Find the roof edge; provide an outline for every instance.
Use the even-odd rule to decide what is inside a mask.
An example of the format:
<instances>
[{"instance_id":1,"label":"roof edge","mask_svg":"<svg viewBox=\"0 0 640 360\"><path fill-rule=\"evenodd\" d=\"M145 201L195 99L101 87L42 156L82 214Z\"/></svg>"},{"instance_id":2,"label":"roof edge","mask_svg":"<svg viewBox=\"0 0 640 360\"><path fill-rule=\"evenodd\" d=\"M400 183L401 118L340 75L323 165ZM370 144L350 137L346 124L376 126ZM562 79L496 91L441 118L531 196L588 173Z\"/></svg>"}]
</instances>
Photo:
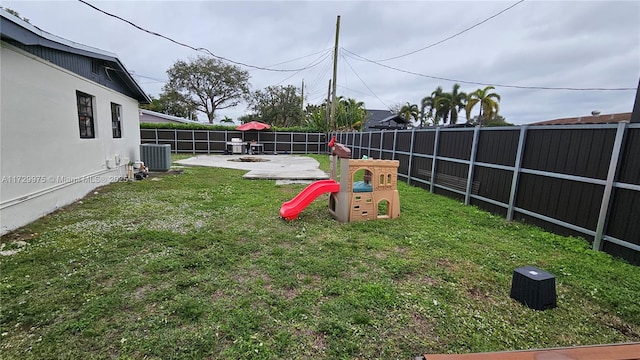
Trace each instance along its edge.
<instances>
[{"instance_id":1,"label":"roof edge","mask_svg":"<svg viewBox=\"0 0 640 360\"><path fill-rule=\"evenodd\" d=\"M0 10L0 19L3 21L8 21L18 26L35 35L39 38L57 44L62 45L66 51L80 55L110 61L118 65L125 74L125 82L130 83L131 90L138 93L139 97L136 99L142 103L151 103L151 100L139 84L135 80L131 74L119 59L117 54L71 41L47 32L25 21L1 8ZM37 45L45 47L52 47L39 42L38 44L23 44L26 45ZM3 27L0 26L0 33Z\"/></svg>"},{"instance_id":2,"label":"roof edge","mask_svg":"<svg viewBox=\"0 0 640 360\"><path fill-rule=\"evenodd\" d=\"M166 119L180 122L190 124L204 124L197 121L187 119L166 114L154 111L145 109L140 109L141 113Z\"/></svg>"}]
</instances>

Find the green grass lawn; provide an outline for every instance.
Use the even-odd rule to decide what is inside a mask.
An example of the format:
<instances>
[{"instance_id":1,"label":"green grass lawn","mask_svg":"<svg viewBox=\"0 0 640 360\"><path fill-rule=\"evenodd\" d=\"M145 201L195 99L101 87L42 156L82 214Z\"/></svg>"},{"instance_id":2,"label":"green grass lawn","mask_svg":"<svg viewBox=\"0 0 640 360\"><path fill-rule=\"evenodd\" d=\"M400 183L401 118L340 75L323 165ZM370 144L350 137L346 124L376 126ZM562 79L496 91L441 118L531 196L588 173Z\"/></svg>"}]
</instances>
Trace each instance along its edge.
<instances>
[{"instance_id":1,"label":"green grass lawn","mask_svg":"<svg viewBox=\"0 0 640 360\"><path fill-rule=\"evenodd\" d=\"M293 223L279 219L279 207L303 189L304 185L276 186L273 180L242 180L243 170L189 167L180 175L164 175L155 180L110 184L85 199L2 238L5 248L20 248L13 241L20 239L27 243L16 255L0 257L0 357L4 359L93 358L166 359L170 358L289 359L304 358L325 359L410 359L422 353L461 353L640 341L640 268L591 250L585 240L554 235L526 225L506 222L503 218L400 182L401 215L398 219L342 224L330 218L327 196L315 201ZM513 269L530 264L556 275L558 308L541 312L529 309L509 297ZM315 156L327 171L328 156Z\"/></svg>"}]
</instances>

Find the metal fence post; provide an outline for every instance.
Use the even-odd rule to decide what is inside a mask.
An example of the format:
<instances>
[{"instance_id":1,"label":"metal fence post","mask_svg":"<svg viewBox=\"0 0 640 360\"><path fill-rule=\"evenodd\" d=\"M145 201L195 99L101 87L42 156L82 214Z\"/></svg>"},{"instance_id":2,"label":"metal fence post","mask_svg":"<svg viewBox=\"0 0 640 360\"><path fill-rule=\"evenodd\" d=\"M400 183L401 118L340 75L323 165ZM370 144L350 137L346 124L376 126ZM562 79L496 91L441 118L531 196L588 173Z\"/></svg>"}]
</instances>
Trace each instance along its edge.
<instances>
[{"instance_id":1,"label":"metal fence post","mask_svg":"<svg viewBox=\"0 0 640 360\"><path fill-rule=\"evenodd\" d=\"M208 130L206 131L207 135L207 154L211 154L211 150L210 137L210 130Z\"/></svg>"},{"instance_id":2,"label":"metal fence post","mask_svg":"<svg viewBox=\"0 0 640 360\"><path fill-rule=\"evenodd\" d=\"M395 160L396 150L397 135L398 131L399 130L395 129L394 132L392 152L392 160Z\"/></svg>"},{"instance_id":3,"label":"metal fence post","mask_svg":"<svg viewBox=\"0 0 640 360\"><path fill-rule=\"evenodd\" d=\"M613 185L617 171L620 154L622 147L623 140L627 125L627 123L620 122L618 124L609 167L604 191L595 235L593 245L593 250L601 251L602 247L602 239L607 219L610 204Z\"/></svg>"},{"instance_id":4,"label":"metal fence post","mask_svg":"<svg viewBox=\"0 0 640 360\"><path fill-rule=\"evenodd\" d=\"M294 146L295 138L294 133L290 132L289 134L290 140L290 154L293 154L294 152Z\"/></svg>"},{"instance_id":5,"label":"metal fence post","mask_svg":"<svg viewBox=\"0 0 640 360\"><path fill-rule=\"evenodd\" d=\"M410 140L409 158L407 172L407 184L409 184L410 186L411 180L411 173L413 157L414 149L415 132L415 128L412 128L411 141Z\"/></svg>"},{"instance_id":6,"label":"metal fence post","mask_svg":"<svg viewBox=\"0 0 640 360\"><path fill-rule=\"evenodd\" d=\"M480 131L480 126L475 126L473 136L472 147L470 157L468 173L466 188L465 195L465 205L469 205L470 201L470 197L472 188L473 176L477 151L478 144Z\"/></svg>"},{"instance_id":7,"label":"metal fence post","mask_svg":"<svg viewBox=\"0 0 640 360\"><path fill-rule=\"evenodd\" d=\"M435 188L435 182L437 166L436 167L439 142L440 133L440 129L439 125L436 129L434 141L433 155L432 162L431 174L430 183L430 192L434 194Z\"/></svg>"},{"instance_id":8,"label":"metal fence post","mask_svg":"<svg viewBox=\"0 0 640 360\"><path fill-rule=\"evenodd\" d=\"M519 180L520 172L522 165L522 159L523 157L526 139L526 135L528 127L527 125L521 125L518 143L518 147L516 155L511 185L509 202L508 207L506 219L509 221L513 220L514 211L517 192L517 188Z\"/></svg>"}]
</instances>

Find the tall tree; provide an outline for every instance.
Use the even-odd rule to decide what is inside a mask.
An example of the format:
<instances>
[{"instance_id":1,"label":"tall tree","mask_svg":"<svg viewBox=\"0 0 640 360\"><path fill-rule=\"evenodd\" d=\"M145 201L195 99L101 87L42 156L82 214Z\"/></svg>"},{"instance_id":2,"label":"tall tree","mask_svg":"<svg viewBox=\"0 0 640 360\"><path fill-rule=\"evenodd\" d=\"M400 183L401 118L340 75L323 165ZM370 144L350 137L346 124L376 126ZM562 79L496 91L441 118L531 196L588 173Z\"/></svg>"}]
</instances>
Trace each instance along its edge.
<instances>
[{"instance_id":1,"label":"tall tree","mask_svg":"<svg viewBox=\"0 0 640 360\"><path fill-rule=\"evenodd\" d=\"M352 98L345 98L341 96L336 100L338 101L336 115L336 126L338 129L359 130L361 127L366 115L366 112L364 102L358 101Z\"/></svg>"},{"instance_id":2,"label":"tall tree","mask_svg":"<svg viewBox=\"0 0 640 360\"><path fill-rule=\"evenodd\" d=\"M364 103L355 99L339 96L336 100L336 110L335 114L336 122L336 129L343 130L361 130L367 114ZM305 122L306 126L316 131L323 132L328 131L329 127L326 119L327 109L327 101L320 105L307 105L306 110Z\"/></svg>"},{"instance_id":3,"label":"tall tree","mask_svg":"<svg viewBox=\"0 0 640 360\"><path fill-rule=\"evenodd\" d=\"M155 98L151 95L148 97L152 100L150 104L140 104L141 108L166 114L191 120L198 120L197 115L196 106L179 94L174 91L166 91L161 93L159 98Z\"/></svg>"},{"instance_id":4,"label":"tall tree","mask_svg":"<svg viewBox=\"0 0 640 360\"><path fill-rule=\"evenodd\" d=\"M300 106L303 97L299 94L298 88L292 85L287 86L270 86L262 90L258 90L253 93L249 100L249 107L260 121L279 127L289 127L302 125L304 114Z\"/></svg>"},{"instance_id":5,"label":"tall tree","mask_svg":"<svg viewBox=\"0 0 640 360\"><path fill-rule=\"evenodd\" d=\"M433 119L434 125L438 125L438 118L434 117L434 113L435 99L443 93L442 87L438 86L430 95L425 97L421 100L420 117L420 126L423 127L428 119Z\"/></svg>"},{"instance_id":6,"label":"tall tree","mask_svg":"<svg viewBox=\"0 0 640 360\"><path fill-rule=\"evenodd\" d=\"M314 131L319 132L329 132L329 123L326 116L327 114L327 104L326 100L323 104L319 105L308 104L305 109L305 126Z\"/></svg>"},{"instance_id":7,"label":"tall tree","mask_svg":"<svg viewBox=\"0 0 640 360\"><path fill-rule=\"evenodd\" d=\"M443 93L435 99L435 107L438 114L443 117L443 124L446 123L449 117L449 124L457 124L458 114L466 106L467 94L459 91L460 85L456 83L453 86L451 93Z\"/></svg>"},{"instance_id":8,"label":"tall tree","mask_svg":"<svg viewBox=\"0 0 640 360\"><path fill-rule=\"evenodd\" d=\"M214 121L216 110L237 106L249 93L249 73L237 66L229 64L214 58L200 56L188 61L177 61L167 72L169 79L163 90L168 93L174 92L180 95L188 102L194 105L197 110L206 114L210 124Z\"/></svg>"},{"instance_id":9,"label":"tall tree","mask_svg":"<svg viewBox=\"0 0 640 360\"><path fill-rule=\"evenodd\" d=\"M496 88L492 86L486 86L485 88L476 90L469 94L468 101L466 107L466 113L468 121L471 119L470 114L475 105L480 104L480 111L477 119L481 125L485 124L495 118L498 113L499 107L498 103L501 99L500 95L494 92L489 92Z\"/></svg>"},{"instance_id":10,"label":"tall tree","mask_svg":"<svg viewBox=\"0 0 640 360\"><path fill-rule=\"evenodd\" d=\"M412 119L419 122L419 118L420 112L417 104L412 104L408 102L402 106L399 111L398 115L402 116L404 118L408 121L412 121Z\"/></svg>"}]
</instances>

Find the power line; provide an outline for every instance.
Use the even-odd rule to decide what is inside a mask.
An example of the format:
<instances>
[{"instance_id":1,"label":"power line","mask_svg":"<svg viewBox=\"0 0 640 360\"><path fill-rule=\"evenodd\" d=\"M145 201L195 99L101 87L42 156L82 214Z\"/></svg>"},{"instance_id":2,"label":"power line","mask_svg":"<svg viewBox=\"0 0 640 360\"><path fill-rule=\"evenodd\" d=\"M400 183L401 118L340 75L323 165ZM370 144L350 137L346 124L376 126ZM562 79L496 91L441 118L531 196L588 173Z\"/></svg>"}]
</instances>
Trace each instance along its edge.
<instances>
[{"instance_id":1,"label":"power line","mask_svg":"<svg viewBox=\"0 0 640 360\"><path fill-rule=\"evenodd\" d=\"M461 80L435 76L431 75L423 74L390 66L367 58L352 52L346 49L341 48L350 55L350 57L356 60L369 62L385 68L413 75L432 79L465 84L484 86L490 86L508 88L540 90L555 90L578 91L636 91L636 88L605 88L595 87L587 88L565 87L551 87L535 86L513 85L505 84L487 83Z\"/></svg>"},{"instance_id":2,"label":"power line","mask_svg":"<svg viewBox=\"0 0 640 360\"><path fill-rule=\"evenodd\" d=\"M313 94L320 93L325 97L326 92L326 88L323 83L322 87L320 82L324 82L327 78L327 75L331 69L332 65L332 61L326 61L318 73L318 74L310 83L307 87L309 96L313 93Z\"/></svg>"},{"instance_id":3,"label":"power line","mask_svg":"<svg viewBox=\"0 0 640 360\"><path fill-rule=\"evenodd\" d=\"M511 9L525 1L526 0L521 0L516 3L485 19L480 22L462 30L457 33L437 42L431 44L422 48L404 54L389 58L375 61L383 62L396 59L411 55L438 45L454 38L494 18Z\"/></svg>"},{"instance_id":4,"label":"power line","mask_svg":"<svg viewBox=\"0 0 640 360\"><path fill-rule=\"evenodd\" d=\"M330 57L331 53L330 49L323 54L318 58L313 61L308 65L304 68L299 71L295 72L279 82L275 84L277 86L290 79L301 72L306 69L310 69L318 65Z\"/></svg>"},{"instance_id":5,"label":"power line","mask_svg":"<svg viewBox=\"0 0 640 360\"><path fill-rule=\"evenodd\" d=\"M137 77L146 79L153 80L158 83L165 83L169 81L156 78L138 74L134 72L130 72L133 77ZM111 69L114 70L116 69Z\"/></svg>"},{"instance_id":6,"label":"power line","mask_svg":"<svg viewBox=\"0 0 640 360\"><path fill-rule=\"evenodd\" d=\"M370 95L370 93L364 92L359 90L348 88L344 86L338 84L337 87L345 89L350 91L356 93L364 95ZM385 102L383 102L383 105L391 110L391 107L387 106ZM394 100L387 99L386 101L389 102L393 102ZM379 100L383 101L380 99L379 99ZM326 93L325 96L326 98Z\"/></svg>"},{"instance_id":7,"label":"power line","mask_svg":"<svg viewBox=\"0 0 640 360\"><path fill-rule=\"evenodd\" d=\"M331 48L328 48L321 50L307 55L296 58L289 60L281 62L275 64L267 65L267 67L271 67L276 66L295 61L299 60L316 55L321 53L328 52L332 50Z\"/></svg>"},{"instance_id":8,"label":"power line","mask_svg":"<svg viewBox=\"0 0 640 360\"><path fill-rule=\"evenodd\" d=\"M385 107L390 108L386 103L379 98L363 80L351 65L347 60L345 56L343 55L342 55L344 61L356 76L362 83L371 93L371 94L379 100Z\"/></svg>"},{"instance_id":9,"label":"power line","mask_svg":"<svg viewBox=\"0 0 640 360\"><path fill-rule=\"evenodd\" d=\"M196 47L180 42L162 34L148 30L132 22L114 14L105 11L83 0L77 0L80 2L104 14L124 22L146 33L159 37L184 47L200 52L204 52L215 58L229 62L238 65L259 70L278 72L293 72L305 70L307 68L291 69L278 69L267 67L256 66L232 60L215 54L206 48Z\"/></svg>"}]
</instances>

